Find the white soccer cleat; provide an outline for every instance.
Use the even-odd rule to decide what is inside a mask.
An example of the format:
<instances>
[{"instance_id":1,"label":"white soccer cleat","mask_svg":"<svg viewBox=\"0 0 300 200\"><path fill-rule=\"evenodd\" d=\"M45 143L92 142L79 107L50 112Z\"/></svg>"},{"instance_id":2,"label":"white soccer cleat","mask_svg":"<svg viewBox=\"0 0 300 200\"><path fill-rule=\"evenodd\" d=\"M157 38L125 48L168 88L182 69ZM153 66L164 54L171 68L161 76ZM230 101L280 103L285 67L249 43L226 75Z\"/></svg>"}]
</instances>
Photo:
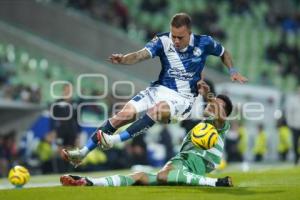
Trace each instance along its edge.
<instances>
[{"instance_id":1,"label":"white soccer cleat","mask_svg":"<svg viewBox=\"0 0 300 200\"><path fill-rule=\"evenodd\" d=\"M102 149L105 150L107 150L113 147L113 144L110 137L111 137L111 136L105 133L101 130L98 130L97 133L98 146Z\"/></svg>"},{"instance_id":2,"label":"white soccer cleat","mask_svg":"<svg viewBox=\"0 0 300 200\"><path fill-rule=\"evenodd\" d=\"M70 162L75 168L79 166L81 163L84 157L80 152L79 149L72 150L62 149L61 153L61 157L66 161Z\"/></svg>"}]
</instances>

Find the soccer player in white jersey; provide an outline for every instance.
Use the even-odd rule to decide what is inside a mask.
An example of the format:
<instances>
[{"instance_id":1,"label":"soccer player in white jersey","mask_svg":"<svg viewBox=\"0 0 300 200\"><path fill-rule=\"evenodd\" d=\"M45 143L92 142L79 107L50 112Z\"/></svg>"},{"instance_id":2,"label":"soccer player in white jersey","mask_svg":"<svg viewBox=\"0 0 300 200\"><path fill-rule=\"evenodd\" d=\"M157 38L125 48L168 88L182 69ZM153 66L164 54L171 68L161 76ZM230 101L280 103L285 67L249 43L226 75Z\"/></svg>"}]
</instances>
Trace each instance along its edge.
<instances>
[{"instance_id":1,"label":"soccer player in white jersey","mask_svg":"<svg viewBox=\"0 0 300 200\"><path fill-rule=\"evenodd\" d=\"M208 85L202 81L199 88L203 97L207 99L208 103L207 107L205 108L204 115L208 118L203 122L211 124L218 130L218 141L211 149L205 149L194 145L191 140L191 136L192 130L187 134L181 146L179 153L168 161L166 165L157 173L150 173L140 172L125 176L121 175L116 175L97 178L76 176L72 175L63 175L60 179L62 185L69 186L67 185L76 186L119 186L142 185L194 185L218 187L218 186L229 187L233 186L231 177L217 178L212 178L205 176L214 170L221 162L222 156L224 149L224 141L226 133L229 131L230 127L229 123L226 119L230 114L232 110L232 104L230 99L225 95L220 95L214 96L214 94L210 93Z\"/></svg>"},{"instance_id":2,"label":"soccer player in white jersey","mask_svg":"<svg viewBox=\"0 0 300 200\"><path fill-rule=\"evenodd\" d=\"M215 41L212 37L205 35L196 35L191 32L191 20L190 16L184 13L178 13L172 17L170 25L170 32L156 35L143 49L126 55L120 54L112 54L110 58L111 62L115 64L132 64L158 56L160 59L162 68L158 80L152 83L151 86L140 92L125 105L122 110L111 118L105 121L103 125L96 130L83 148L76 150L62 150L62 157L68 161L75 165L79 164L84 157L97 146L105 148L111 148L113 144L127 140L143 132L157 122L168 123L174 120L183 120L189 116L196 96L198 95L197 87L197 83L201 78L201 74L206 60L209 55L219 56L229 71L232 81L237 81L243 84L248 79L241 75L233 65L232 58L222 45ZM132 123L126 130L116 135L112 135L117 129L129 123ZM137 116L141 118L136 120Z\"/></svg>"}]
</instances>

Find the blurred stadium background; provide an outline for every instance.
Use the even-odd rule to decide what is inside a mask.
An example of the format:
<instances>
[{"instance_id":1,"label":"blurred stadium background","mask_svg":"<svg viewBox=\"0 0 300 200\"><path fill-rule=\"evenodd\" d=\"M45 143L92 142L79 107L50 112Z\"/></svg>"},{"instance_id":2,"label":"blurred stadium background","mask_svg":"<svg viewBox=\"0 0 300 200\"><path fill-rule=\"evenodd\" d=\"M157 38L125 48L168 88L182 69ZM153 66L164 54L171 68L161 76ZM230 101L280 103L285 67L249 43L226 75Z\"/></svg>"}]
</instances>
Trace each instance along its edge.
<instances>
[{"instance_id":1,"label":"blurred stadium background","mask_svg":"<svg viewBox=\"0 0 300 200\"><path fill-rule=\"evenodd\" d=\"M213 82L217 91L229 94L236 105L234 115L239 116L237 120L232 120L232 128L227 138L225 159L229 167L247 171L254 165L294 165L296 161L292 145L298 143L299 137L296 142L292 130L300 130L300 125L296 125L288 115L292 112L299 115L300 89L299 85L300 75L300 5L298 0L227 0L187 0L183 1L163 0L62 0L1 0L0 6L0 167L0 177L6 177L9 169L17 163L26 166L33 175L71 172L75 170L80 172L149 167L161 167L163 163L177 152L181 140L185 134L189 122L167 126L157 125L149 130L150 134L142 135L127 143L108 151L97 150L89 154L83 165L76 169L61 160L58 152L62 147L81 146L100 122L117 110L120 106L157 77L160 69L160 62L156 59L129 66L114 66L107 62L108 56L113 53L125 53L139 49L158 32L169 32L169 20L176 12L186 12L192 16L194 33L211 35L221 42L233 55L235 66L250 79L247 85L232 84L227 72L218 59L209 58L205 72L206 77ZM246 117L242 114L249 104L251 108L258 112L250 113ZM261 108L258 104L263 105L262 116L257 114ZM69 95L71 90L71 98L63 98ZM290 100L298 103L287 103ZM194 113L194 118L200 114Z\"/></svg>"}]
</instances>

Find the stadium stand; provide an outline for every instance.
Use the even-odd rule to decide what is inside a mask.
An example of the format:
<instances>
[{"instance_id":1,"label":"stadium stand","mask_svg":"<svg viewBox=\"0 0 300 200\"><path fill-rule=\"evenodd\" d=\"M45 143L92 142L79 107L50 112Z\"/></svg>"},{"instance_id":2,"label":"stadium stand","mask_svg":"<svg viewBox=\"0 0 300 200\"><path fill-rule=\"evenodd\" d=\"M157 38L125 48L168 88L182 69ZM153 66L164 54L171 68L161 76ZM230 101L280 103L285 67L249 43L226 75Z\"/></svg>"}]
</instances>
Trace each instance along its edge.
<instances>
[{"instance_id":1,"label":"stadium stand","mask_svg":"<svg viewBox=\"0 0 300 200\"><path fill-rule=\"evenodd\" d=\"M299 26L299 16L294 12L286 14L287 7L282 11L278 11L278 6L280 9L280 1L275 1L271 2L265 1L209 1L199 0L173 1L169 0L159 1L126 0L122 1L106 1L105 7L110 9L98 13L96 18L93 6L98 6L92 1L86 1L80 6L72 1L60 1L60 2L77 9L83 11L96 19L118 27L124 27L118 23L113 22L119 21L120 15L115 13L116 4L123 8L126 12L127 25L123 30L127 32L129 37L135 40L146 41L150 39L155 33L169 30L169 18L176 12L186 12L192 15L196 25L195 32L216 36L233 55L235 61L235 65L238 66L243 74L247 74L251 82L273 86L289 91L293 91L298 83L297 77L299 76L299 58L293 71L282 77L282 71L292 71L284 68L289 68L289 63L284 63L285 67L279 63L273 62L266 59L267 47L278 44L283 36L285 31L289 31L286 35L286 40L290 46L297 46L294 48L299 49L300 38L299 31L291 32L290 30ZM223 73L227 72L215 62L210 62L209 66ZM215 11L215 20L210 21L212 18ZM294 4L290 3L289 8ZM196 23L200 18L201 22ZM292 73L296 70L297 73Z\"/></svg>"},{"instance_id":2,"label":"stadium stand","mask_svg":"<svg viewBox=\"0 0 300 200\"><path fill-rule=\"evenodd\" d=\"M54 64L54 61L49 62L48 60L42 57L42 55L35 55L31 54L25 49L18 47L13 44L9 43L2 43L0 46L0 55L2 60L1 65L3 70L2 72L7 79L2 82L1 90L2 92L1 97L5 99L10 99L16 101L20 101L32 103L45 103L53 101L50 95L50 87L52 80L68 80L71 82L73 82L75 78L74 72L68 70L64 67L58 64Z\"/></svg>"}]
</instances>

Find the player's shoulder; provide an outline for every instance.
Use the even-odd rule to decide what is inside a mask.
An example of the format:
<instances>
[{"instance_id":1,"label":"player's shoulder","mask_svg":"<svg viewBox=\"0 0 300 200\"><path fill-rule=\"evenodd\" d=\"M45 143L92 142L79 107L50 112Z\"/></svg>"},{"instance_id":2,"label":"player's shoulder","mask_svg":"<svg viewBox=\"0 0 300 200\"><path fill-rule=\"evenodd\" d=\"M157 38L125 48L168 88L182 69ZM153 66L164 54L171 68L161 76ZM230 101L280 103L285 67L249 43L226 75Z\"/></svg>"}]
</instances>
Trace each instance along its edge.
<instances>
[{"instance_id":1,"label":"player's shoulder","mask_svg":"<svg viewBox=\"0 0 300 200\"><path fill-rule=\"evenodd\" d=\"M211 41L213 39L212 36L208 35L195 35L194 33L194 37L195 41L204 42Z\"/></svg>"},{"instance_id":2,"label":"player's shoulder","mask_svg":"<svg viewBox=\"0 0 300 200\"><path fill-rule=\"evenodd\" d=\"M156 37L160 38L165 37L169 37L170 32L165 32L161 33L157 33L156 36Z\"/></svg>"},{"instance_id":3,"label":"player's shoulder","mask_svg":"<svg viewBox=\"0 0 300 200\"><path fill-rule=\"evenodd\" d=\"M158 44L160 43L163 44L161 43L166 44L170 44L171 42L170 37L169 39L169 35L170 33L168 32L164 32L166 33L160 33L156 34L152 40L151 41L156 43Z\"/></svg>"},{"instance_id":4,"label":"player's shoulder","mask_svg":"<svg viewBox=\"0 0 300 200\"><path fill-rule=\"evenodd\" d=\"M203 46L203 45L205 46L211 44L211 43L213 39L210 35L195 35L194 33L194 42L195 46Z\"/></svg>"}]
</instances>

